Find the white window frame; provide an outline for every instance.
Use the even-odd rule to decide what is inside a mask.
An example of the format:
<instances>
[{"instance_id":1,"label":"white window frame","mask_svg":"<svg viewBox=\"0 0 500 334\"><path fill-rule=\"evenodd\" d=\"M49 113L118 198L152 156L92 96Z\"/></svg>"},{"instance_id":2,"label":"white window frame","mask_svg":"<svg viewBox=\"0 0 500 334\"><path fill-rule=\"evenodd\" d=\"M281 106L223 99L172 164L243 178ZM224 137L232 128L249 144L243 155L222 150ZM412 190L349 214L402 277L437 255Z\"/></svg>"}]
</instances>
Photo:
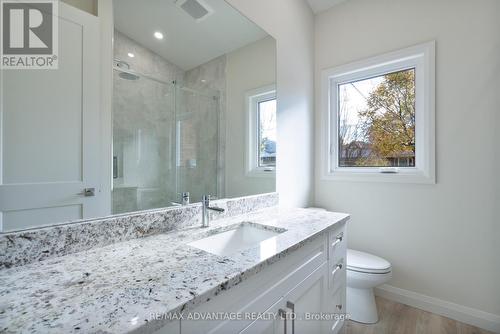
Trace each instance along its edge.
<instances>
[{"instance_id":1,"label":"white window frame","mask_svg":"<svg viewBox=\"0 0 500 334\"><path fill-rule=\"evenodd\" d=\"M434 184L435 180L435 40L426 43L360 61L324 70L321 79L322 90L321 94L322 104L321 121L322 125L321 156L321 178L326 180L423 183ZM338 158L338 85L343 83L366 79L411 68L415 68L415 153L416 167L387 168L371 167L339 167Z\"/></svg>"},{"instance_id":2,"label":"white window frame","mask_svg":"<svg viewBox=\"0 0 500 334\"><path fill-rule=\"evenodd\" d=\"M259 153L258 149L259 141L259 118L258 109L259 103L274 99L276 99L276 86L273 84L248 91L245 96L246 112L247 116L246 137L246 149L245 162L246 176L257 177L275 177L276 167L263 167L259 166Z\"/></svg>"}]
</instances>

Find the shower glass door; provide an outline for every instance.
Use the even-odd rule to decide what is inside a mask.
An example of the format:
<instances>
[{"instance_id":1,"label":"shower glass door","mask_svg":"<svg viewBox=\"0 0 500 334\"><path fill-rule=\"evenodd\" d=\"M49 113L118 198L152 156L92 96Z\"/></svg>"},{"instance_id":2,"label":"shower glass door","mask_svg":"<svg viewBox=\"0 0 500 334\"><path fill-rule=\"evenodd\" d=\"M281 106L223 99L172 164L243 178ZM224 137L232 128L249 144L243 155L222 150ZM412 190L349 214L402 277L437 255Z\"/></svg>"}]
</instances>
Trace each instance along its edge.
<instances>
[{"instance_id":1,"label":"shower glass door","mask_svg":"<svg viewBox=\"0 0 500 334\"><path fill-rule=\"evenodd\" d=\"M219 162L219 103L220 99L217 92L206 89L195 89L178 85L176 97L176 144L177 184L178 193L189 192L193 202L199 202L203 195L219 196L218 181L220 172L218 168Z\"/></svg>"},{"instance_id":2,"label":"shower glass door","mask_svg":"<svg viewBox=\"0 0 500 334\"><path fill-rule=\"evenodd\" d=\"M113 214L134 211L170 206L172 201L177 201L176 181L175 148L175 85L118 68L114 68L113 121L113 179L112 206Z\"/></svg>"}]
</instances>

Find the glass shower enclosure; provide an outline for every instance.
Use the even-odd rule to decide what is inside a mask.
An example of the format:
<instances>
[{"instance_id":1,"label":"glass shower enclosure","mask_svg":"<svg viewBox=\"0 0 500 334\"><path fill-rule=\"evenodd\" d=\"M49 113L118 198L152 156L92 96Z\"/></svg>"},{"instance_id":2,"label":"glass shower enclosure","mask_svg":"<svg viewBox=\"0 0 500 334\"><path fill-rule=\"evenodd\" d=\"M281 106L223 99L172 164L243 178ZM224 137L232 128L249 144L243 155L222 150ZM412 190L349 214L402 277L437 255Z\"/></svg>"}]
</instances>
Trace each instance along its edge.
<instances>
[{"instance_id":1,"label":"glass shower enclosure","mask_svg":"<svg viewBox=\"0 0 500 334\"><path fill-rule=\"evenodd\" d=\"M113 214L171 206L180 201L180 197L183 192L190 192L191 202L199 202L203 194L218 195L219 103L220 98L216 92L195 90L174 81L169 82L130 70L127 63L115 60L113 84L113 174L112 207Z\"/></svg>"}]
</instances>

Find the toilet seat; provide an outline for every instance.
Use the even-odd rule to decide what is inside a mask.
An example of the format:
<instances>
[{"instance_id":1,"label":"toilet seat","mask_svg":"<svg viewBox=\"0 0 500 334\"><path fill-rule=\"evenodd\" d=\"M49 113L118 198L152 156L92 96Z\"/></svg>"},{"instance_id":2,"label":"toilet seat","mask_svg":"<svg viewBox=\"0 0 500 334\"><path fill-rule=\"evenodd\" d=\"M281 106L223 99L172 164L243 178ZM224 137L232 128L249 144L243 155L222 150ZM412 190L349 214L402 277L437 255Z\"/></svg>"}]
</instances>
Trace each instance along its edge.
<instances>
[{"instance_id":1,"label":"toilet seat","mask_svg":"<svg viewBox=\"0 0 500 334\"><path fill-rule=\"evenodd\" d=\"M363 273L378 274L385 274L391 272L391 264L386 260L377 256L363 252L349 249L347 251L347 270L355 271Z\"/></svg>"}]
</instances>

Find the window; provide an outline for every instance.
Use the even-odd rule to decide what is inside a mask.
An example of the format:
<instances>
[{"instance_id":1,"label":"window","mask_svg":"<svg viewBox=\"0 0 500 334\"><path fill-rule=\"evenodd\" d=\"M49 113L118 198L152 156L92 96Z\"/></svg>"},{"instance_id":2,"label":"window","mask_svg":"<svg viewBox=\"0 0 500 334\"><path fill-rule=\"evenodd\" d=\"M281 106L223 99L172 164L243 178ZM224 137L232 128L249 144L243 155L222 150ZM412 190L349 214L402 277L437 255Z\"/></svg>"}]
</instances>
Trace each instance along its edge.
<instances>
[{"instance_id":1,"label":"window","mask_svg":"<svg viewBox=\"0 0 500 334\"><path fill-rule=\"evenodd\" d=\"M337 180L435 183L434 168L434 42L421 45L354 63L323 71L322 84L323 111L325 141L322 156L323 178Z\"/></svg>"},{"instance_id":2,"label":"window","mask_svg":"<svg viewBox=\"0 0 500 334\"><path fill-rule=\"evenodd\" d=\"M337 84L338 104L338 151L337 149L339 167L415 167L415 69L411 68L366 79Z\"/></svg>"},{"instance_id":3,"label":"window","mask_svg":"<svg viewBox=\"0 0 500 334\"><path fill-rule=\"evenodd\" d=\"M276 97L271 99L258 102L258 144L258 167L276 167Z\"/></svg>"},{"instance_id":4,"label":"window","mask_svg":"<svg viewBox=\"0 0 500 334\"><path fill-rule=\"evenodd\" d=\"M276 161L276 112L277 106L275 85L260 88L247 93L246 99L248 119L247 134L247 156L246 160L247 170L247 175L256 176L274 176Z\"/></svg>"}]
</instances>

